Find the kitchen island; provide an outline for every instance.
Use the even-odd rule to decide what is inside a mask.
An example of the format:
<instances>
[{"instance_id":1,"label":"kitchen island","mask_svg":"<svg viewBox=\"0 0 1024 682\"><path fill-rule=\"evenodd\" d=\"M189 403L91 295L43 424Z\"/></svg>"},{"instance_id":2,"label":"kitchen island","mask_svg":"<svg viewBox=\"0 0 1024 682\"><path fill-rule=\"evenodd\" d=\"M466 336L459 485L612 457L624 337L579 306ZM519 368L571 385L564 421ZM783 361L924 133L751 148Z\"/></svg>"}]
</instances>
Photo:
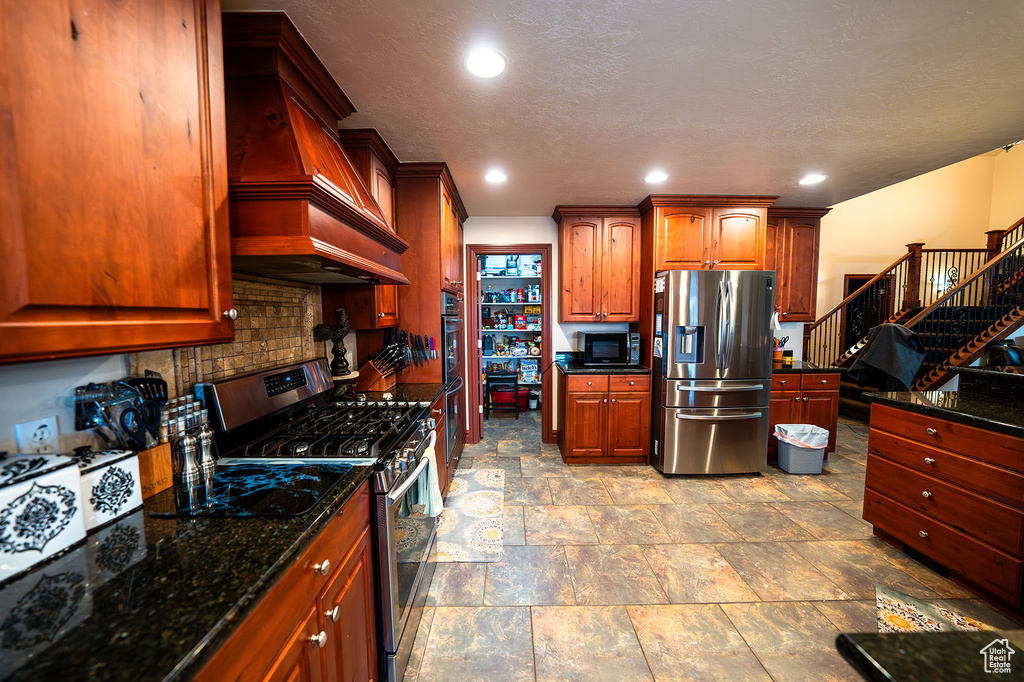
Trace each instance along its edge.
<instances>
[{"instance_id":1,"label":"kitchen island","mask_svg":"<svg viewBox=\"0 0 1024 682\"><path fill-rule=\"evenodd\" d=\"M13 680L65 679L150 680L193 678L271 591L277 589L294 565L345 514L356 515L357 504L367 500L370 466L355 466L304 515L259 518L152 518L148 512L173 507L173 487L147 499L141 509L88 537L85 543L0 588L5 633L0 663L0 678L10 674ZM295 628L284 619L262 624L268 641L285 642ZM25 611L35 615L30 623L18 618ZM370 517L351 521L368 528ZM295 617L309 605L295 603ZM350 548L337 547L335 551L341 559ZM75 589L54 589L71 584Z\"/></svg>"},{"instance_id":2,"label":"kitchen island","mask_svg":"<svg viewBox=\"0 0 1024 682\"><path fill-rule=\"evenodd\" d=\"M1021 651L1024 646L1024 630L980 632L946 632L842 634L836 640L836 649L865 679L880 682L895 680L908 681L988 679L1020 679L1020 674L1008 674L1020 670L1019 660L1011 656L1007 673L988 673L998 665L993 657L990 667L982 651L993 645L996 649L1007 643L1016 651Z\"/></svg>"}]
</instances>

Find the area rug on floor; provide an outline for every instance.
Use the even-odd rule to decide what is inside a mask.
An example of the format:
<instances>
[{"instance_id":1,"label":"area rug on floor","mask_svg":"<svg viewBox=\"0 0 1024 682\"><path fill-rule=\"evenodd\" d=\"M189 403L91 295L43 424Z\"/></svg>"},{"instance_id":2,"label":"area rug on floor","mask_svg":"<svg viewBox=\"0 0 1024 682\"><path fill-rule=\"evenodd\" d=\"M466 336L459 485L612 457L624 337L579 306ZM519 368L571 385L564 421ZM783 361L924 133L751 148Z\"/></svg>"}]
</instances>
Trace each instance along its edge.
<instances>
[{"instance_id":1,"label":"area rug on floor","mask_svg":"<svg viewBox=\"0 0 1024 682\"><path fill-rule=\"evenodd\" d=\"M503 519L504 471L499 469L468 469L457 471L449 485L444 510L438 518L436 552L438 562L497 562L501 560L503 543Z\"/></svg>"},{"instance_id":2,"label":"area rug on floor","mask_svg":"<svg viewBox=\"0 0 1024 682\"><path fill-rule=\"evenodd\" d=\"M876 601L878 629L880 633L930 632L953 631L974 631L995 630L992 626L948 608L923 602L901 593L876 585Z\"/></svg>"}]
</instances>

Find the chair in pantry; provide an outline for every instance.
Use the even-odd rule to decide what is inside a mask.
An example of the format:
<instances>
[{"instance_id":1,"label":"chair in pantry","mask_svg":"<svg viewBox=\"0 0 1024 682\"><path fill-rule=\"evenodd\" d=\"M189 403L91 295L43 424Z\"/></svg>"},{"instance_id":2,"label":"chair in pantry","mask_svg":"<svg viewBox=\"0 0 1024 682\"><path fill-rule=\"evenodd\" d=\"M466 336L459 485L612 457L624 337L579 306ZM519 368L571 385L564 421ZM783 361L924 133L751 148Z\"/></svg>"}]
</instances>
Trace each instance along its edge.
<instances>
[{"instance_id":1,"label":"chair in pantry","mask_svg":"<svg viewBox=\"0 0 1024 682\"><path fill-rule=\"evenodd\" d=\"M485 418L489 419L492 413L513 412L517 421L519 416L518 399L518 372L488 371L486 375L484 400L485 404Z\"/></svg>"}]
</instances>

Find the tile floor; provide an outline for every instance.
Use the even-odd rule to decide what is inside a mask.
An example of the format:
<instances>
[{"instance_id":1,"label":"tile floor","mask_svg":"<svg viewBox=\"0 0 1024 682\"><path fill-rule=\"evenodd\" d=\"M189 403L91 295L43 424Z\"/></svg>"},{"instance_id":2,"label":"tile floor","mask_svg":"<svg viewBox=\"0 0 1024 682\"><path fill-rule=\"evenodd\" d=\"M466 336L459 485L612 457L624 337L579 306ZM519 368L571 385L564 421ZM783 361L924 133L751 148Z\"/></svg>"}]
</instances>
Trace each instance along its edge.
<instances>
[{"instance_id":1,"label":"tile floor","mask_svg":"<svg viewBox=\"0 0 1024 682\"><path fill-rule=\"evenodd\" d=\"M514 419L488 420L483 441L466 447L460 467L505 469L504 559L497 563L438 564L405 680L415 682L492 680L854 680L859 678L834 650L834 637L841 631L875 631L874 585L881 584L921 599L939 602L1002 628L1015 623L966 591L876 539L861 517L867 425L841 419L837 450L820 476L791 476L776 468L763 477L666 478L647 466L565 466L555 445L541 444L539 415L533 413Z\"/></svg>"}]
</instances>

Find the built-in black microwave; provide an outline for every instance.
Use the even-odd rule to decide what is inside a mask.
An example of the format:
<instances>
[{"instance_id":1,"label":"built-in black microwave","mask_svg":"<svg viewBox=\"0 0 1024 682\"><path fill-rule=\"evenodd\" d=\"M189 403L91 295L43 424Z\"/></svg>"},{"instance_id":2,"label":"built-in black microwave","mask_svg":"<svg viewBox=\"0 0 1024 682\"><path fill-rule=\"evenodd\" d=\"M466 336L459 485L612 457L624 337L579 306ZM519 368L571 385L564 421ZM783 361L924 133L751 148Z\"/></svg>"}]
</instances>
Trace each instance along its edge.
<instances>
[{"instance_id":1,"label":"built-in black microwave","mask_svg":"<svg viewBox=\"0 0 1024 682\"><path fill-rule=\"evenodd\" d=\"M578 348L580 361L585 365L599 366L604 365L615 365L626 366L639 364L639 334L626 332L602 333L592 333L578 332Z\"/></svg>"}]
</instances>

